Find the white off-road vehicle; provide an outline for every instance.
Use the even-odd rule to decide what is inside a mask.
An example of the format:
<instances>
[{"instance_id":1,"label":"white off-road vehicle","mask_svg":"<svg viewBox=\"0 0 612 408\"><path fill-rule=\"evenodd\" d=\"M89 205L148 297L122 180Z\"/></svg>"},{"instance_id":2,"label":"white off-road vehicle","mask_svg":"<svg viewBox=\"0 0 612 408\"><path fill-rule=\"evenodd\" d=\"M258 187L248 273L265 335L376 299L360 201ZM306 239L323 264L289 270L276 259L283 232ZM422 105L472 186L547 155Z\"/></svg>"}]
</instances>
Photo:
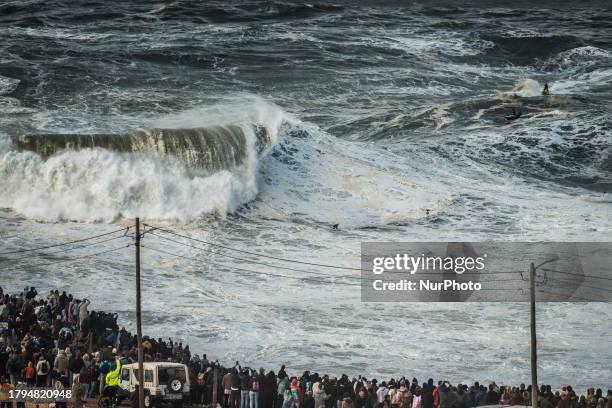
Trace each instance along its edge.
<instances>
[{"instance_id":1,"label":"white off-road vehicle","mask_svg":"<svg viewBox=\"0 0 612 408\"><path fill-rule=\"evenodd\" d=\"M143 366L144 368L144 404L146 408L159 407L164 403L173 404L175 408L181 408L184 401L188 400L190 388L190 382L188 368L185 364L166 362L145 362ZM137 372L138 374L138 363L124 365L120 372L118 396L121 398L128 398L135 391L135 387L138 383Z\"/></svg>"}]
</instances>

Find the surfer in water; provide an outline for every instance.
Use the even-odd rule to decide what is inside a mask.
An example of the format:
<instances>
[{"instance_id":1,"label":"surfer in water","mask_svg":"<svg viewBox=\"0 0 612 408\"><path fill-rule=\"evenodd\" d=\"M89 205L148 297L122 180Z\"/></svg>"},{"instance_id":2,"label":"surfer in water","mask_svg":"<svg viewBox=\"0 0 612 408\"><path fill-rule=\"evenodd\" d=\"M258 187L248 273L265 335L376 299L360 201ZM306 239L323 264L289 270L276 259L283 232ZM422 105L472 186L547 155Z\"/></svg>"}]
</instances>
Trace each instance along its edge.
<instances>
[{"instance_id":1,"label":"surfer in water","mask_svg":"<svg viewBox=\"0 0 612 408\"><path fill-rule=\"evenodd\" d=\"M550 93L549 88L549 84L546 82L544 85L544 86L541 93L543 97L544 96L548 96Z\"/></svg>"},{"instance_id":2,"label":"surfer in water","mask_svg":"<svg viewBox=\"0 0 612 408\"><path fill-rule=\"evenodd\" d=\"M509 121L512 121L517 119L521 117L522 113L522 109L519 108L518 112L516 109L517 108L512 108L512 114L510 115L505 116L505 119Z\"/></svg>"}]
</instances>

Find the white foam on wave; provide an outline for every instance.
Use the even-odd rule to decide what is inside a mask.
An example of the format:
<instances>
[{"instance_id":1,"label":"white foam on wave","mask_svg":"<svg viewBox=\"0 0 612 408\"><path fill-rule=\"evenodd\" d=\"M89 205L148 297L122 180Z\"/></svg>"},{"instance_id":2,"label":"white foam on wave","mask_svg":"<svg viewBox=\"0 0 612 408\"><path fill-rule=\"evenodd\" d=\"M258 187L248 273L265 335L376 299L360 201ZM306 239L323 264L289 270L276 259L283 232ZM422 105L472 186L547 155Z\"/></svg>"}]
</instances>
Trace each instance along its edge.
<instances>
[{"instance_id":1,"label":"white foam on wave","mask_svg":"<svg viewBox=\"0 0 612 408\"><path fill-rule=\"evenodd\" d=\"M16 113L22 113L31 111L30 109L22 107L19 100L5 95L7 95L16 90L21 80L7 77L0 75L0 111L5 114Z\"/></svg>"},{"instance_id":2,"label":"white foam on wave","mask_svg":"<svg viewBox=\"0 0 612 408\"><path fill-rule=\"evenodd\" d=\"M50 28L46 27L10 27L4 30L8 35L17 36L21 35L34 38L53 39L76 41L91 42L104 40L112 37L114 35L109 33L89 32L82 29L61 28L57 27Z\"/></svg>"},{"instance_id":3,"label":"white foam on wave","mask_svg":"<svg viewBox=\"0 0 612 408\"><path fill-rule=\"evenodd\" d=\"M210 106L202 106L186 110L176 113L153 119L145 125L149 127L172 128L178 128L201 127L203 123L207 126L223 125L230 123L257 123L265 125L270 130L274 129L275 131L271 132L275 143L277 135L277 131L282 121L287 115L281 108L268 102L261 98L250 94L233 95Z\"/></svg>"},{"instance_id":4,"label":"white foam on wave","mask_svg":"<svg viewBox=\"0 0 612 408\"><path fill-rule=\"evenodd\" d=\"M45 160L33 153L9 152L0 159L1 181L4 193L0 199L0 206L12 208L28 217L47 221L70 220L97 222L111 222L120 217L140 217L152 219L178 219L185 222L206 213L233 211L238 205L254 198L257 191L252 175L253 169L244 169L238 174L225 171L209 176L191 177L180 164L169 165L144 157L134 158L101 149L90 149L81 151L66 151Z\"/></svg>"},{"instance_id":5,"label":"white foam on wave","mask_svg":"<svg viewBox=\"0 0 612 408\"><path fill-rule=\"evenodd\" d=\"M551 93L561 94L565 94L588 91L596 89L597 87L609 85L612 80L612 68L609 67L612 60L612 52L592 46L585 46L571 49L560 53L544 62L544 67L561 73L564 76L558 80L553 82L550 87Z\"/></svg>"},{"instance_id":6,"label":"white foam on wave","mask_svg":"<svg viewBox=\"0 0 612 408\"><path fill-rule=\"evenodd\" d=\"M379 38L368 37L360 39L363 42L370 42L374 45L387 47L393 49L401 50L411 54L415 53L430 58L432 52L449 56L472 56L481 54L485 50L492 47L493 43L489 41L476 38L463 38L452 32L441 31L432 34L393 32L385 33Z\"/></svg>"},{"instance_id":7,"label":"white foam on wave","mask_svg":"<svg viewBox=\"0 0 612 408\"><path fill-rule=\"evenodd\" d=\"M0 75L0 95L4 95L9 93L15 90L19 84L20 82L19 80L7 77Z\"/></svg>"},{"instance_id":8,"label":"white foam on wave","mask_svg":"<svg viewBox=\"0 0 612 408\"><path fill-rule=\"evenodd\" d=\"M586 91L593 90L600 86L604 86L609 85L612 81L612 68L605 69L600 69L582 74L566 79L553 82L550 87L551 93L562 94L567 94Z\"/></svg>"},{"instance_id":9,"label":"white foam on wave","mask_svg":"<svg viewBox=\"0 0 612 408\"><path fill-rule=\"evenodd\" d=\"M609 85L612 80L612 68L610 68L610 62L612 55L610 51L591 46L584 46L571 49L560 53L543 62L541 67L546 71L555 72L558 79L548 81L550 94L569 94L595 90L599 87ZM502 98L513 97L535 97L540 96L544 85L543 81L539 81L529 77L519 80L511 91L498 92L498 96ZM538 75L538 72L531 72L530 75Z\"/></svg>"},{"instance_id":10,"label":"white foam on wave","mask_svg":"<svg viewBox=\"0 0 612 408\"><path fill-rule=\"evenodd\" d=\"M520 80L512 90L498 93L498 97L531 97L540 96L542 91L542 85L538 81L533 79L527 78L527 79Z\"/></svg>"},{"instance_id":11,"label":"white foam on wave","mask_svg":"<svg viewBox=\"0 0 612 408\"><path fill-rule=\"evenodd\" d=\"M223 216L256 197L258 191L257 176L259 165L252 126L253 121L265 125L275 141L279 119L282 114L277 107L261 102L250 110L240 106L224 106L222 115L213 112L209 115L205 109L190 111L156 122L169 124L174 123L183 127L209 125L233 116L234 122L242 123L247 140L248 158L243 164L230 171L225 170L212 174L199 174L188 170L180 163L172 161L162 162L152 157L134 154L122 154L102 149L88 149L77 151L64 151L45 159L34 153L13 150L7 135L0 137L0 190L4 191L0 198L0 207L10 208L28 217L45 221L70 220L93 222L112 222L122 217L141 217L147 219L178 220L186 222L210 213Z\"/></svg>"},{"instance_id":12,"label":"white foam on wave","mask_svg":"<svg viewBox=\"0 0 612 408\"><path fill-rule=\"evenodd\" d=\"M592 46L583 46L564 51L548 59L544 64L545 66L558 71L567 72L568 70L575 71L582 68L590 66L596 62L612 58L612 53L608 50Z\"/></svg>"},{"instance_id":13,"label":"white foam on wave","mask_svg":"<svg viewBox=\"0 0 612 408\"><path fill-rule=\"evenodd\" d=\"M317 223L339 223L348 229L404 222L422 218L428 210L432 213L443 211L448 207L449 194L442 191L431 191L426 180L420 178L418 169L393 168L391 154L382 147L374 143L361 143L334 138L313 125L294 120L286 122L284 130L288 135L281 140L278 150L283 152L271 159L266 165L266 182L262 184L262 198L274 204L274 211L291 219L293 213L297 217ZM291 132L297 130L309 136L305 138L291 138Z\"/></svg>"}]
</instances>

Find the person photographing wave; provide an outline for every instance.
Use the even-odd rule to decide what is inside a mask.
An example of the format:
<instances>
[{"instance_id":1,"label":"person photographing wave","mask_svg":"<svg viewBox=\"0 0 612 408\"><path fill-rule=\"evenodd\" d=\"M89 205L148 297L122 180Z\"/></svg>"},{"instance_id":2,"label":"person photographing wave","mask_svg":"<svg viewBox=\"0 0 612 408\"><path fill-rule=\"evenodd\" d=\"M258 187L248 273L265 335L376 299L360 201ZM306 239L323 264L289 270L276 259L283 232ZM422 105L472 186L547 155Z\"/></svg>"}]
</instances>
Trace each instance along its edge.
<instances>
[{"instance_id":1,"label":"person photographing wave","mask_svg":"<svg viewBox=\"0 0 612 408\"><path fill-rule=\"evenodd\" d=\"M121 363L120 356L115 356L115 361L106 375L105 380L105 384L106 386L103 392L103 397L107 397L109 400L108 406L112 407L115 403L119 381L119 375L121 368Z\"/></svg>"}]
</instances>

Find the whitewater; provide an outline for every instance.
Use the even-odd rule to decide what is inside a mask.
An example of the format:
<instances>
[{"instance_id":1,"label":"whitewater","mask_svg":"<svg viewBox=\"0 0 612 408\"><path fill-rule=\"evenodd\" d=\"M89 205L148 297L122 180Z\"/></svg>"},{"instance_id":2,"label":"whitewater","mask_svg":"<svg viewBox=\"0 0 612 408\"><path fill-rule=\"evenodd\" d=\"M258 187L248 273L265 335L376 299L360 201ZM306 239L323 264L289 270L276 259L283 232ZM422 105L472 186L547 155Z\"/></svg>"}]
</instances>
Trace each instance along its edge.
<instances>
[{"instance_id":1,"label":"whitewater","mask_svg":"<svg viewBox=\"0 0 612 408\"><path fill-rule=\"evenodd\" d=\"M529 307L525 303L399 304L361 303L357 271L290 264L206 245L204 241L251 253L358 269L362 241L608 241L612 235L612 105L612 13L605 1L584 6L569 3L493 5L483 1L402 5L340 2L334 5L249 2L159 5L93 2L87 7L56 1L0 5L0 36L5 39L0 66L0 252L58 244L131 226L135 217L150 225L174 230L199 242L152 231L143 238L144 332L189 342L192 350L229 364L236 360L250 366L336 374L446 378L452 381L529 382ZM93 300L93 309L117 312L128 329L133 321L133 248L122 234L89 247L72 246L70 251L41 250L32 256L0 255L0 285L6 292L34 285L42 293L56 287ZM609 387L612 319L608 303L539 304L540 379L553 385ZM514 108L522 108L522 119L509 123L503 118ZM545 82L549 84L550 98L540 95Z\"/></svg>"}]
</instances>

